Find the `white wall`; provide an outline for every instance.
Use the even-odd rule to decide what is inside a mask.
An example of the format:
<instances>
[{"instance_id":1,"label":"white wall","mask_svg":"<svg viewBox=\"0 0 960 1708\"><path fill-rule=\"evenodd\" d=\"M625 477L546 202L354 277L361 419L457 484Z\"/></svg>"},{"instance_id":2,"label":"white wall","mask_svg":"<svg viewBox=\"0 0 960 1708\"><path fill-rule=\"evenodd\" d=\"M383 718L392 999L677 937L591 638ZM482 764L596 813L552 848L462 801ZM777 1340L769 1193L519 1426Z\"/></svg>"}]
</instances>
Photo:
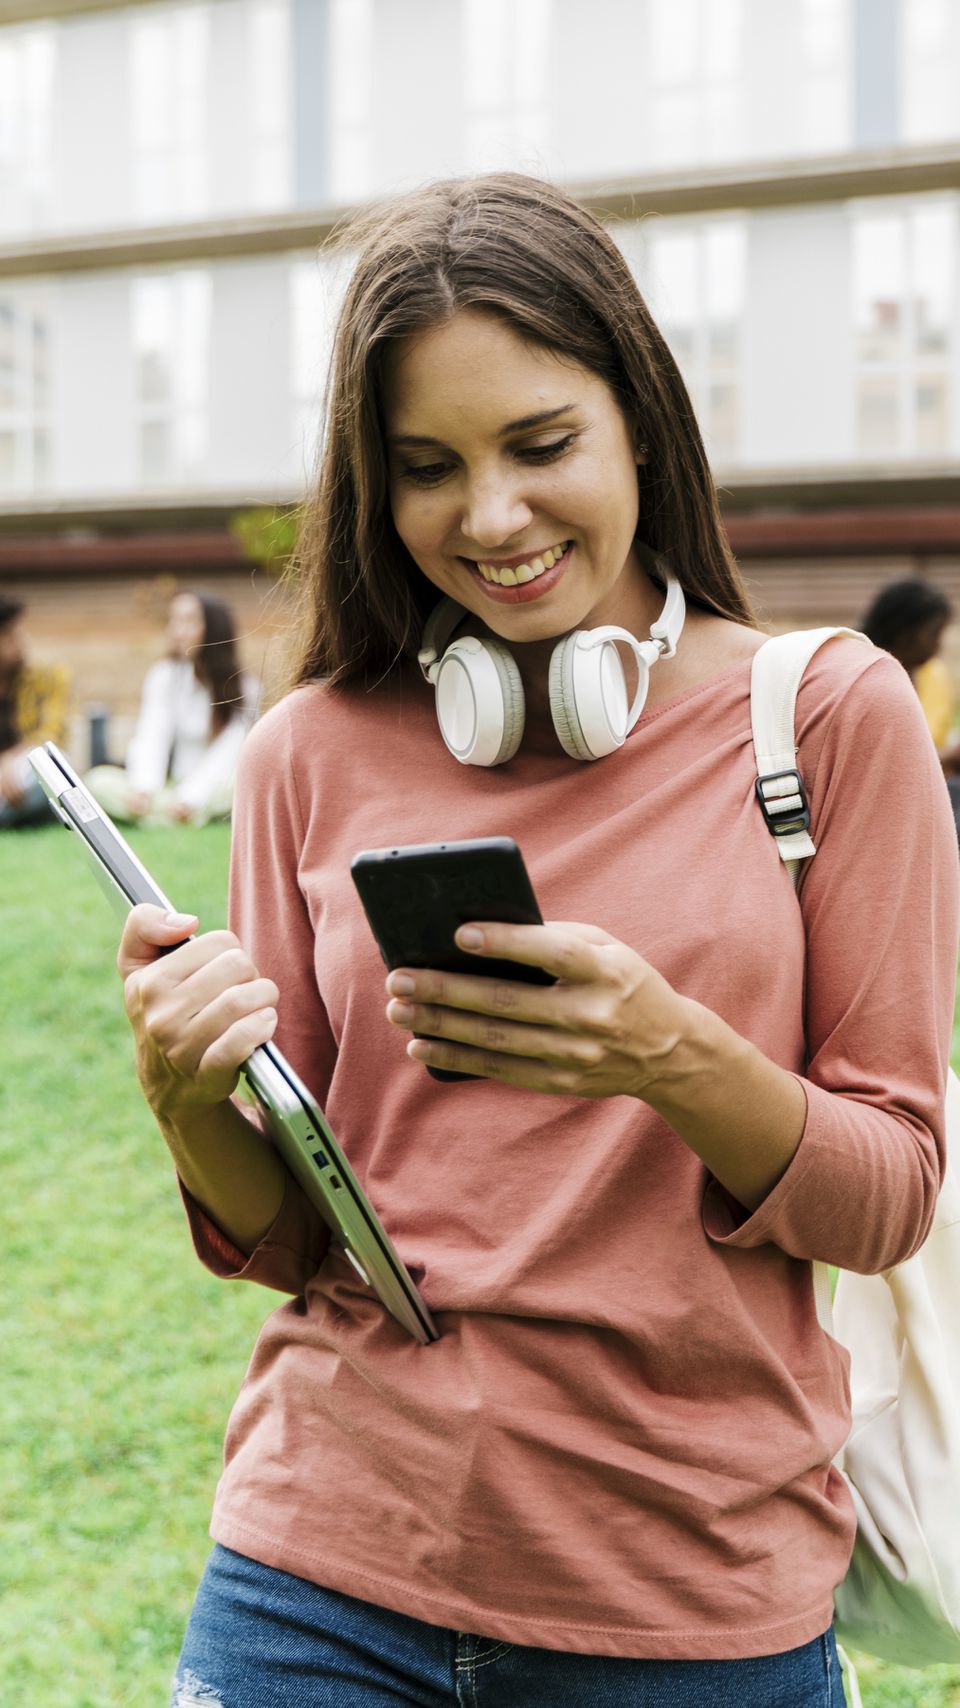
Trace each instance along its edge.
<instances>
[{"instance_id":1,"label":"white wall","mask_svg":"<svg viewBox=\"0 0 960 1708\"><path fill-rule=\"evenodd\" d=\"M93 273L58 280L53 298L55 320L53 344L55 365L54 468L53 489L58 493L87 496L134 491L141 485L137 463L133 358L130 337L129 275L120 270L107 273Z\"/></svg>"},{"instance_id":2,"label":"white wall","mask_svg":"<svg viewBox=\"0 0 960 1708\"><path fill-rule=\"evenodd\" d=\"M744 233L735 281L701 282L700 302L740 303L732 378L738 389L739 442L720 458L725 469L843 465L868 461L857 443L857 366L852 276L854 204L812 206L615 227L637 277L668 331L670 303L657 301L652 233L676 229L702 236L725 219L736 221ZM188 482L191 490L294 493L301 488L310 459L303 446L317 423L319 382L338 296L330 266L300 253L211 263L196 270L210 282L209 331L192 332L190 375L208 374L207 393L190 399L206 416L206 452ZM139 272L117 269L15 282L9 300L50 316L54 466L46 491L105 496L139 491L147 484L141 464L138 383L131 324L131 298ZM954 291L954 319L950 339L952 425L942 457L960 454L960 293ZM710 366L708 342L700 339L686 377L694 393L719 376ZM952 274L960 279L960 198L937 197L952 210ZM894 459L905 467L931 459L915 450L908 430ZM901 216L915 203L904 197L870 200L871 216L887 207ZM911 357L904 355L904 396L912 395ZM701 241L698 266L723 253ZM181 367L187 347L187 328L181 321L177 335ZM176 467L158 484L178 490ZM30 487L0 491L0 503Z\"/></svg>"},{"instance_id":3,"label":"white wall","mask_svg":"<svg viewBox=\"0 0 960 1708\"><path fill-rule=\"evenodd\" d=\"M854 440L853 382L849 263L849 220L843 204L753 213L748 222L747 292L744 308L744 359L742 367L742 437L739 460L748 466L810 464L821 467L858 458Z\"/></svg>"},{"instance_id":4,"label":"white wall","mask_svg":"<svg viewBox=\"0 0 960 1708\"><path fill-rule=\"evenodd\" d=\"M269 66L258 62L256 26L264 27L266 0L160 0L156 3L0 29L0 237L117 227L153 219L203 218L290 206L300 191L313 204L385 194L416 179L495 166L525 168L572 180L837 150L857 145L857 116L882 104L902 141L933 141L960 136L960 8L950 0L801 0L274 0L269 28L277 50ZM145 77L155 63L156 91L175 155L189 122L199 125L195 156L173 165L162 216L151 214L138 187L132 84L135 40L169 38L171 51L146 55ZM265 172L257 119L271 95L282 126L281 165ZM27 65L52 44L53 82L49 101ZM192 19L206 44L192 69L182 48ZM192 122L183 90L195 71ZM899 89L878 88L893 67ZM887 40L878 44L869 29L883 26ZM48 189L28 189L40 175Z\"/></svg>"}]
</instances>

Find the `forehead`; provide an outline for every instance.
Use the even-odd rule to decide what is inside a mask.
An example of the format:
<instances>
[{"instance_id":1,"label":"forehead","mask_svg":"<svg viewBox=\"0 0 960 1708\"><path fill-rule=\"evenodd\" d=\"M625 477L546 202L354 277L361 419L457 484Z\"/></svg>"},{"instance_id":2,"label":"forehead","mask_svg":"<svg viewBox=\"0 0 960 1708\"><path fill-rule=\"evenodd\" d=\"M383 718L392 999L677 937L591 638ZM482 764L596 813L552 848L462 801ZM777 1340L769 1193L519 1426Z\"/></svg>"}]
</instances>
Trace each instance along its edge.
<instances>
[{"instance_id":1,"label":"forehead","mask_svg":"<svg viewBox=\"0 0 960 1708\"><path fill-rule=\"evenodd\" d=\"M599 393L613 399L604 382L589 370L551 350L524 340L505 322L490 314L463 310L442 325L397 341L388 351L384 370L383 403L387 430L392 433L417 433L442 438L465 426L488 426L494 431L511 419Z\"/></svg>"}]
</instances>

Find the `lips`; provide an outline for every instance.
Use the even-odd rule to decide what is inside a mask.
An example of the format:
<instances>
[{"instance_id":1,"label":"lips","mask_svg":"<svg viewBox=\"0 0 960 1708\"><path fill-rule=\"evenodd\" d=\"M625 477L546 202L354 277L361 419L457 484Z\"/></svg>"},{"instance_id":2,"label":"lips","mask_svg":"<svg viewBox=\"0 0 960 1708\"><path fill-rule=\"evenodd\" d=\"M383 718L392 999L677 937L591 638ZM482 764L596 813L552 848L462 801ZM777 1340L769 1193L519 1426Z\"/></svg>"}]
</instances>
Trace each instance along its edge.
<instances>
[{"instance_id":1,"label":"lips","mask_svg":"<svg viewBox=\"0 0 960 1708\"><path fill-rule=\"evenodd\" d=\"M504 570L500 567L500 581L495 580L489 572L494 566L469 562L477 584L488 598L499 604L520 604L535 600L547 593L562 577L570 560L574 542L561 542L559 556L555 548L517 566L504 566L513 573L514 580L504 583L502 579ZM517 568L530 568L530 575L517 580ZM544 564L542 569L536 570L532 565L538 561ZM543 560L548 554L553 558L549 566Z\"/></svg>"},{"instance_id":2,"label":"lips","mask_svg":"<svg viewBox=\"0 0 960 1708\"><path fill-rule=\"evenodd\" d=\"M504 586L522 585L540 577L560 559L569 548L571 541L561 541L539 553L532 554L524 560L499 565L480 561L476 566L484 581Z\"/></svg>"}]
</instances>

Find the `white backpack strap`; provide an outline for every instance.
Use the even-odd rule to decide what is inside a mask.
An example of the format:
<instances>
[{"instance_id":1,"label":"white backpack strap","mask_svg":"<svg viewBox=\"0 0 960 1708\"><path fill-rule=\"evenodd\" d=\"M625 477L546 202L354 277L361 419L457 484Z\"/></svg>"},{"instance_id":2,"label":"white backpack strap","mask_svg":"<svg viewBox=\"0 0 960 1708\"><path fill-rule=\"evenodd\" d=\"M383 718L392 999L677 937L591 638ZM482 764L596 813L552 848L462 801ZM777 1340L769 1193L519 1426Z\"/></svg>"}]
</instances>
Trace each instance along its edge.
<instances>
[{"instance_id":1,"label":"white backpack strap","mask_svg":"<svg viewBox=\"0 0 960 1708\"><path fill-rule=\"evenodd\" d=\"M816 850L809 833L810 815L809 804L796 760L795 711L798 686L813 654L828 641L845 636L865 640L856 630L827 627L783 634L768 639L754 654L751 683L751 717L757 769L756 795L768 829L775 838L781 859L787 864L814 854Z\"/></svg>"},{"instance_id":2,"label":"white backpack strap","mask_svg":"<svg viewBox=\"0 0 960 1708\"><path fill-rule=\"evenodd\" d=\"M777 842L778 852L796 883L799 860L817 852L809 833L809 802L796 764L795 707L800 681L814 653L829 640L843 636L866 639L851 629L828 627L788 633L767 639L754 656L751 683L751 718L757 770L756 793L767 825ZM811 1263L815 1307L821 1327L832 1336L834 1332L831 1277L826 1263Z\"/></svg>"}]
</instances>

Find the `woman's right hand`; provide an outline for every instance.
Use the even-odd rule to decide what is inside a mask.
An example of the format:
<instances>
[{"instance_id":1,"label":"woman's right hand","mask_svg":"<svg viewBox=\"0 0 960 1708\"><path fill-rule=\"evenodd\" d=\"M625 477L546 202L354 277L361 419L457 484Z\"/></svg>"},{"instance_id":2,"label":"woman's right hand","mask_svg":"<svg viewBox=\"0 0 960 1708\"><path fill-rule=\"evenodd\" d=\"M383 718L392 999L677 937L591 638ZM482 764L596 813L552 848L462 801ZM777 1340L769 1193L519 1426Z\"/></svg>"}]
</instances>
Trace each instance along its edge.
<instances>
[{"instance_id":1,"label":"woman's right hand","mask_svg":"<svg viewBox=\"0 0 960 1708\"><path fill-rule=\"evenodd\" d=\"M116 961L124 986L125 1007L136 1039L136 1071L146 1098L157 1116L168 1118L226 1101L235 1088L241 1066L256 1047L270 1040L277 1024L278 986L260 975L233 933L224 930L189 936L198 926L195 916L166 912L158 906L143 903L129 913Z\"/></svg>"}]
</instances>

